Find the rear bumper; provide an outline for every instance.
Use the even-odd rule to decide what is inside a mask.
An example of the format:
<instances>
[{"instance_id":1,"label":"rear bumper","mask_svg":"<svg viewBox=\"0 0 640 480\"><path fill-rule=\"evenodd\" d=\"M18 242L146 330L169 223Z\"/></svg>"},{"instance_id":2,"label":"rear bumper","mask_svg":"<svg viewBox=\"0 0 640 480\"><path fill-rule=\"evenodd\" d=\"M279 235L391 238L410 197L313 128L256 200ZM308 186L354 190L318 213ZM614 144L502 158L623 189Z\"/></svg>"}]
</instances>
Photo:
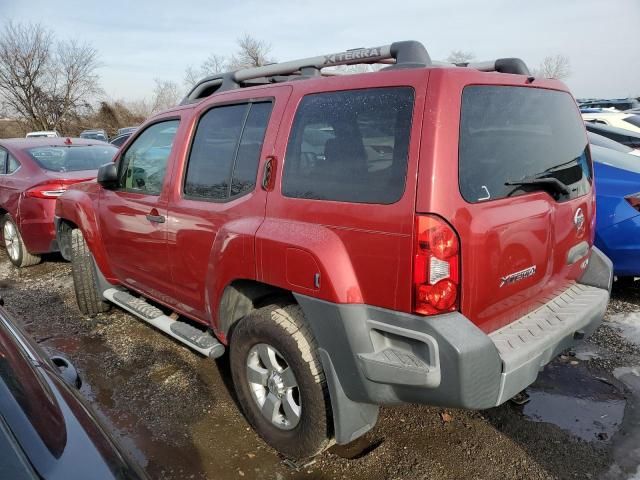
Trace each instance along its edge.
<instances>
[{"instance_id":1,"label":"rear bumper","mask_svg":"<svg viewBox=\"0 0 640 480\"><path fill-rule=\"evenodd\" d=\"M338 443L348 441L361 434L367 423L375 422L371 414L361 415L363 425L338 426L339 417L353 419L359 405L383 405L409 403L422 403L441 406L483 409L499 405L534 382L540 369L562 351L593 332L602 321L609 299L612 276L612 264L603 253L594 248L586 271L581 279L537 310L500 330L487 335L461 314L456 312L435 317L424 317L363 305L338 305L304 296L297 296L317 340L332 396L337 433L352 430L351 434L337 438ZM335 405L334 397L346 399L346 411L341 415L341 405Z\"/></svg>"},{"instance_id":2,"label":"rear bumper","mask_svg":"<svg viewBox=\"0 0 640 480\"><path fill-rule=\"evenodd\" d=\"M20 232L27 249L30 253L37 254L53 252L58 251L58 244L57 244L53 219L47 219L45 220L32 220L22 221L20 225Z\"/></svg>"}]
</instances>

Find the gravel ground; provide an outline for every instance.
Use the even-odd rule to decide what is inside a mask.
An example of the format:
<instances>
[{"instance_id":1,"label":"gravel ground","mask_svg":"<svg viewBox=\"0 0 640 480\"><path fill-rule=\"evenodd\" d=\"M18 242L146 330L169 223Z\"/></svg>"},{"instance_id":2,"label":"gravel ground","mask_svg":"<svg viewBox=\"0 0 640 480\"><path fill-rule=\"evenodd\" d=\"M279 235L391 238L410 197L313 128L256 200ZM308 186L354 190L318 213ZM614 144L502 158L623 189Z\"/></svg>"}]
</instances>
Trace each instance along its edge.
<instances>
[{"instance_id":1,"label":"gravel ground","mask_svg":"<svg viewBox=\"0 0 640 480\"><path fill-rule=\"evenodd\" d=\"M226 358L215 363L197 355L117 308L93 319L83 317L76 308L69 265L53 255L39 266L18 270L11 266L4 252L0 250L0 291L8 309L47 350L64 352L77 366L84 381L81 392L89 399L105 423L152 478L173 479L373 479L640 479L640 326L640 287L616 288L604 325L582 346L566 353L546 368L529 392L531 400L526 406L507 405L480 412L419 406L383 408L377 428L351 445L334 447L309 465L296 468L287 465L251 431L234 402Z\"/></svg>"}]
</instances>

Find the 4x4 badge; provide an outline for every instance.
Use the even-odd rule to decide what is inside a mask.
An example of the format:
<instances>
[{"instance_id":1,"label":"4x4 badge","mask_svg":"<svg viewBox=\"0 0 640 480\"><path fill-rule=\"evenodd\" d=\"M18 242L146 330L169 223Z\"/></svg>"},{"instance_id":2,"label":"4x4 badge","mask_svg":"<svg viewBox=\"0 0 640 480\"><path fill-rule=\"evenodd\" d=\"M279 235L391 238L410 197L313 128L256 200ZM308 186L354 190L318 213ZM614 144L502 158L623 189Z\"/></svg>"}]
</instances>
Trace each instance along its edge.
<instances>
[{"instance_id":1,"label":"4x4 badge","mask_svg":"<svg viewBox=\"0 0 640 480\"><path fill-rule=\"evenodd\" d=\"M500 287L507 285L509 285L535 275L537 267L535 265L520 271L515 272L501 278L501 282L499 286Z\"/></svg>"}]
</instances>

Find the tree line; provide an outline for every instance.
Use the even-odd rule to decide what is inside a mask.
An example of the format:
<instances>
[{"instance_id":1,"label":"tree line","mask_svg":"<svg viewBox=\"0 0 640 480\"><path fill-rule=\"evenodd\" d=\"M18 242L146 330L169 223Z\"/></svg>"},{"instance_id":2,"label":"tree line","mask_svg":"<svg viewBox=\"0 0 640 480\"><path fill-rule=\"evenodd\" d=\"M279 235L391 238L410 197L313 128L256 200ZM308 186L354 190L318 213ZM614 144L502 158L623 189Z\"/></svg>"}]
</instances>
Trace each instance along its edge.
<instances>
[{"instance_id":1,"label":"tree line","mask_svg":"<svg viewBox=\"0 0 640 480\"><path fill-rule=\"evenodd\" d=\"M137 125L150 115L176 105L188 90L201 78L223 72L275 63L270 44L246 34L238 38L236 50L228 55L213 52L200 65L186 67L182 86L175 81L157 78L151 96L137 101L109 101L100 85L97 69L101 66L98 51L89 43L76 40L62 40L41 24L8 22L0 30L0 119L7 116L14 121L8 132L0 121L0 137L12 134L19 136L30 130L57 130L67 135L77 135L82 129L94 127L104 128L110 133L123 126ZM560 55L546 57L534 71L535 76L563 79L569 76L571 71L568 57ZM451 63L465 63L475 60L475 54L455 49L446 60ZM344 72L355 73L375 70L378 66L356 65L336 68Z\"/></svg>"}]
</instances>

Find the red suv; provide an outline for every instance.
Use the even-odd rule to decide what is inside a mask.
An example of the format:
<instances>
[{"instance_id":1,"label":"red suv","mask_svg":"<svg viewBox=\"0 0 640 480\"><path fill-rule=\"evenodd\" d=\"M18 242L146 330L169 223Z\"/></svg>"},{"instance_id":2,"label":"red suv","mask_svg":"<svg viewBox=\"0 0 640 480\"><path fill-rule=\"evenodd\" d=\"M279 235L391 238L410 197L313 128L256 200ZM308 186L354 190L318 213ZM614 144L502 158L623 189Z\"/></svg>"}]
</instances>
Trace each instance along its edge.
<instances>
[{"instance_id":1,"label":"red suv","mask_svg":"<svg viewBox=\"0 0 640 480\"><path fill-rule=\"evenodd\" d=\"M608 303L612 277L611 262L593 246L595 210L592 167L586 133L573 97L561 82L532 78L522 60L506 59L470 65L434 65L420 42L399 42L385 47L355 50L207 77L194 87L181 106L153 117L135 133L113 163L100 168L97 182L74 186L57 200L58 236L63 254L72 260L77 301L82 312L92 315L117 304L202 354L218 357L228 348L237 397L249 422L268 443L288 457L303 458L317 454L333 442L348 443L375 426L380 405L415 403L482 409L501 404L531 384L545 363L599 326ZM389 64L379 72L339 76L322 74L324 66L377 62Z\"/></svg>"},{"instance_id":2,"label":"red suv","mask_svg":"<svg viewBox=\"0 0 640 480\"><path fill-rule=\"evenodd\" d=\"M40 254L58 251L54 226L55 201L69 185L90 179L95 179L98 167L112 159L117 149L101 142L65 138L0 139L0 235L12 263L20 268L40 263Z\"/></svg>"}]
</instances>

